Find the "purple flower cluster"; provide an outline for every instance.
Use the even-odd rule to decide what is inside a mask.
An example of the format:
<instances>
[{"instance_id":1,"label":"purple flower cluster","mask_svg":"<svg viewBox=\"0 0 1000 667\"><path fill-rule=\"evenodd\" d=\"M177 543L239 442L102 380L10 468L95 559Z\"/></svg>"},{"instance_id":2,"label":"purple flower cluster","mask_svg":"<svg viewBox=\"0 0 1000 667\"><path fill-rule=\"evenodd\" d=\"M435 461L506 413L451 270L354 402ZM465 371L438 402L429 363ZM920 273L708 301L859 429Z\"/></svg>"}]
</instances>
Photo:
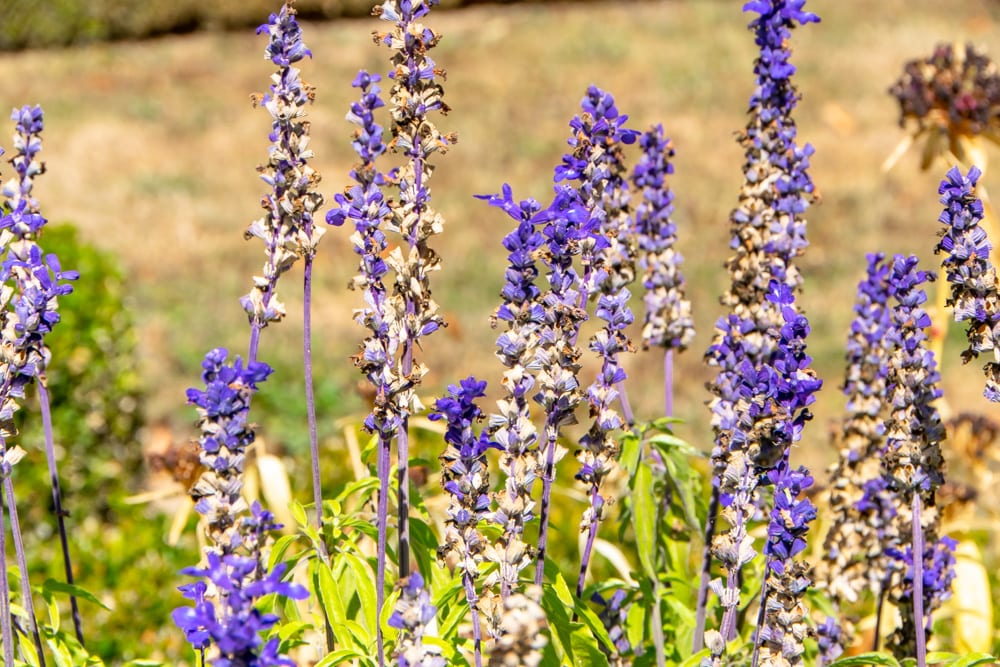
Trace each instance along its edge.
<instances>
[{"instance_id":1,"label":"purple flower cluster","mask_svg":"<svg viewBox=\"0 0 1000 667\"><path fill-rule=\"evenodd\" d=\"M477 527L479 520L487 517L490 510L490 487L486 451L499 446L490 439L488 429L476 436L473 425L485 417L475 401L484 396L487 383L470 377L456 385L449 386L449 395L437 400L430 420L446 420L447 428L444 438L448 448L438 457L442 465L442 487L451 497L444 540L438 552L438 558L462 572L463 583L471 612L475 642L476 665L481 665L479 617L477 606L479 599L475 584L480 565L490 545Z\"/></svg>"},{"instance_id":2,"label":"purple flower cluster","mask_svg":"<svg viewBox=\"0 0 1000 667\"><path fill-rule=\"evenodd\" d=\"M496 496L497 507L492 520L503 528L495 554L498 564L502 598L506 599L517 585L519 572L530 563L533 553L530 546L522 540L525 525L534 518L534 502L531 493L540 463L538 456L538 433L531 419L530 400L540 366L536 356L541 340L541 331L545 324L546 311L541 301L541 291L535 282L539 272L535 256L546 240L537 228L548 216L537 201L530 199L518 203L514 202L511 188L505 184L501 195L482 197L492 205L502 209L517 222L517 227L505 236L503 244L508 253L508 266L501 295L503 300L493 319L494 326L504 322L505 330L498 336L496 355L506 369L501 382L506 395L498 404L498 413L491 416L488 429L501 451L500 468L506 472L504 487ZM501 613L494 613L490 617L499 621ZM498 626L491 629L497 634Z\"/></svg>"},{"instance_id":3,"label":"purple flower cluster","mask_svg":"<svg viewBox=\"0 0 1000 667\"><path fill-rule=\"evenodd\" d=\"M435 617L436 609L431 603L421 575L416 571L399 583L400 594L394 610L388 620L388 625L400 631L396 647L396 655L399 667L445 667L448 663L436 650L424 645L423 638Z\"/></svg>"},{"instance_id":4,"label":"purple flower cluster","mask_svg":"<svg viewBox=\"0 0 1000 667\"><path fill-rule=\"evenodd\" d=\"M957 167L952 167L938 189L944 208L938 221L945 225L940 242L935 250L946 255L942 262L946 277L951 286L951 297L948 303L954 307L954 317L957 322L967 322L967 335L969 346L963 353L963 359L966 363L981 353L992 353L992 360L985 363L986 385L984 394L991 402L1000 402L1000 287L995 269L990 260L992 245L980 223L984 216L983 204L975 195L975 188L982 172L974 166L964 176Z\"/></svg>"},{"instance_id":5,"label":"purple flower cluster","mask_svg":"<svg viewBox=\"0 0 1000 667\"><path fill-rule=\"evenodd\" d=\"M304 119L306 106L315 97L313 88L301 80L299 71L293 64L312 54L302 41L302 34L291 5L285 3L278 14L272 14L268 22L257 29L258 34L268 34L269 41L264 55L279 69L272 77L273 82L268 93L258 100L272 117L268 163L260 167L261 177L271 190L262 199L263 217L253 222L246 231L246 238L256 237L264 241L266 258L262 276L254 278L252 290L240 300L253 326L249 359L254 362L260 329L284 317L284 306L276 298L276 285L280 275L288 271L299 257L312 258L324 230L314 227L313 214L323 203L323 196L314 190L321 177L307 162L314 156L309 146L309 123Z\"/></svg>"},{"instance_id":6,"label":"purple flower cluster","mask_svg":"<svg viewBox=\"0 0 1000 667\"><path fill-rule=\"evenodd\" d=\"M951 596L951 585L955 577L955 557L954 553L958 542L949 536L942 536L937 541L926 545L923 551L922 588L924 602L923 609L935 609ZM887 549L887 555L896 560L903 571L902 584L903 592L899 599L911 602L914 589L913 574L915 570L913 560L913 546L907 546L903 549ZM924 631L929 633L931 629L931 616L927 613L924 625Z\"/></svg>"},{"instance_id":7,"label":"purple flower cluster","mask_svg":"<svg viewBox=\"0 0 1000 667\"><path fill-rule=\"evenodd\" d=\"M940 445L944 437L944 429L933 401L942 396L938 385L940 379L933 353L928 350L926 329L932 321L922 306L927 297L921 285L935 276L931 273L917 269L917 257L896 255L888 278L889 292L897 303L892 312L891 326L885 338L893 346L889 363L888 398L891 412L886 424L886 443L883 456L883 476L895 499L896 511L882 538L888 549L904 554L906 544L938 544L940 517L934 509L936 491L943 480L943 462ZM898 655L914 655L923 644L923 633L918 633L940 601L940 596L928 599L930 603L924 607L925 595L910 596L908 604L900 604L901 621L888 643ZM899 604L911 590L903 578L896 576L888 593ZM911 582L923 584L923 576L918 579L911 577ZM922 553L923 547L915 546Z\"/></svg>"},{"instance_id":8,"label":"purple flower cluster","mask_svg":"<svg viewBox=\"0 0 1000 667\"><path fill-rule=\"evenodd\" d=\"M179 587L185 598L194 602L194 606L177 608L173 613L174 622L184 631L189 642L202 653L214 644L219 654L211 660L214 667L295 667L294 661L279 655L279 637L273 637L265 643L259 634L274 627L279 618L275 615L262 613L254 604L267 594L276 594L295 599L306 599L308 591L298 584L281 581L287 564L279 563L268 573L266 566L266 558L262 550L268 534L280 528L271 513L264 510L255 502L251 508L251 516L243 518L239 531L241 546L247 555L208 551L206 566L185 568L181 573L200 578L197 582Z\"/></svg>"},{"instance_id":9,"label":"purple flower cluster","mask_svg":"<svg viewBox=\"0 0 1000 667\"><path fill-rule=\"evenodd\" d=\"M199 440L199 459L205 470L190 491L196 503L195 509L206 518L208 535L217 554L233 554L243 542L239 532L239 518L247 508L241 494L246 451L254 439L254 430L248 419L250 403L260 384L271 374L272 369L264 362L250 362L245 365L239 357L227 364L228 350L217 348L208 353L202 364L205 390L192 388L187 391L188 402L197 409L201 434Z\"/></svg>"},{"instance_id":10,"label":"purple flower cluster","mask_svg":"<svg viewBox=\"0 0 1000 667\"><path fill-rule=\"evenodd\" d=\"M674 247L676 240L676 227L671 218L673 211L673 195L666 183L666 177L675 171L669 159L674 155L671 140L665 137L662 125L657 125L641 135L639 141L643 154L632 173L632 182L636 190L642 192L642 201L636 206L634 215L639 254L639 267L643 270L645 317L642 333L644 348L659 347L669 350L683 351L692 340L695 333L690 301L684 295L684 279L679 269L684 259Z\"/></svg>"},{"instance_id":11,"label":"purple flower cluster","mask_svg":"<svg viewBox=\"0 0 1000 667\"><path fill-rule=\"evenodd\" d=\"M885 420L888 410L886 398L890 349L887 345L886 335L891 325L891 309L888 305L890 266L882 253L867 255L867 275L858 285L855 312L847 342L847 368L843 391L847 398L847 416L843 422L838 463L830 471L830 501L835 517L824 543L827 556L820 575L835 603L854 602L864 590L878 590L886 577L887 566L882 548L883 532L896 511L881 470L882 449L885 443Z\"/></svg>"},{"instance_id":12,"label":"purple flower cluster","mask_svg":"<svg viewBox=\"0 0 1000 667\"><path fill-rule=\"evenodd\" d=\"M791 116L799 96L791 80L796 68L789 63L791 30L797 25L818 21L816 15L803 11L804 0L757 0L744 4L744 11L760 14L750 22L760 54L755 63L756 87L750 101L750 119L739 139L745 151L744 180L738 205L731 215L733 256L726 262L733 282L721 301L733 311L717 324L714 340L706 355L707 362L719 368L710 404L715 435L713 501L708 524L706 544L726 568L726 580L711 583L725 610L720 636L724 641L736 637L736 612L739 602L739 571L756 553L745 525L760 504L756 470L768 470L787 458L789 446L797 439L808 414L806 408L819 384L808 368L804 351L807 323L794 307L794 295L802 281L794 260L806 250L806 223L802 216L814 198L814 187L807 171L813 147L797 145L795 124ZM721 505L729 531L712 539L715 527L714 507ZM701 591L707 586L711 554L706 545ZM697 612L700 626L704 617L705 595L700 591ZM726 644L713 636L714 649L724 650ZM697 627L695 649L700 649L702 628ZM795 375L789 380L784 373L786 366ZM716 663L722 655L713 653Z\"/></svg>"}]
</instances>

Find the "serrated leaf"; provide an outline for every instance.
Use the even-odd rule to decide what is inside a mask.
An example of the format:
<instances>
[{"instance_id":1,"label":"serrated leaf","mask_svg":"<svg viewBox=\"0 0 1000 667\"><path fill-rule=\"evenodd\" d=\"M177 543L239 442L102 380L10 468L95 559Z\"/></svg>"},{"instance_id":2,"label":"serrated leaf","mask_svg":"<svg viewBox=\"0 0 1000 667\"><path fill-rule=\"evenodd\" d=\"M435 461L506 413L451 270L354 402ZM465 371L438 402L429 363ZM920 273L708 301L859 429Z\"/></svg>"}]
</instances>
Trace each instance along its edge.
<instances>
[{"instance_id":1,"label":"serrated leaf","mask_svg":"<svg viewBox=\"0 0 1000 667\"><path fill-rule=\"evenodd\" d=\"M43 592L63 594L87 601L98 606L107 611L111 611L109 607L102 603L98 598L88 591L78 586L69 584L64 582L49 578L42 585Z\"/></svg>"},{"instance_id":2,"label":"serrated leaf","mask_svg":"<svg viewBox=\"0 0 1000 667\"><path fill-rule=\"evenodd\" d=\"M881 653L875 653L872 652L839 659L826 666L829 667L869 667L873 665L889 667L899 667L899 663L893 656Z\"/></svg>"},{"instance_id":3,"label":"serrated leaf","mask_svg":"<svg viewBox=\"0 0 1000 667\"><path fill-rule=\"evenodd\" d=\"M657 506L653 491L652 471L648 464L644 461L639 463L633 478L632 505L632 520L636 543L636 547L643 572L647 577L652 578L656 576L655 556L656 548L656 536L655 531Z\"/></svg>"}]
</instances>

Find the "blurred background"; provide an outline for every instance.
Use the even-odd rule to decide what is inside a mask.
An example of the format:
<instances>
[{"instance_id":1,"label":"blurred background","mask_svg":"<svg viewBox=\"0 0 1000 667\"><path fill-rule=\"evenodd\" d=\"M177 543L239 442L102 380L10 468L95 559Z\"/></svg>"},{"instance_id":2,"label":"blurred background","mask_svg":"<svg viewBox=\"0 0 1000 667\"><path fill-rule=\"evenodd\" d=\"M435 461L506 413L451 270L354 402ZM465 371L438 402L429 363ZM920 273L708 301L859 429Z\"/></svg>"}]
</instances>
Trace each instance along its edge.
<instances>
[{"instance_id":1,"label":"blurred background","mask_svg":"<svg viewBox=\"0 0 1000 667\"><path fill-rule=\"evenodd\" d=\"M250 94L267 90L272 67L264 58L265 39L252 29L280 6L276 1L0 0L0 69L5 75L0 105L42 104L46 115L43 157L49 169L35 187L44 215L64 228L42 244L60 253L64 268L81 268L80 293L62 300L85 334L65 326L53 346L52 382L66 382L60 403L73 409L61 431L65 484L81 561L81 580L115 611L88 610L99 653L114 659L179 656L184 640L166 619L181 598L148 593L151 584L166 592L178 584L176 569L197 560L192 520L174 547L165 542L175 510L184 507L183 484L173 481L194 430L194 411L185 406L184 389L199 384L200 362L206 350L222 345L244 355L250 330L238 301L265 260L260 242L242 240L265 189L254 169L266 156L270 116L250 104ZM444 262L432 285L450 326L426 340L425 403L471 373L497 384L502 366L494 358L489 316L497 304L506 257L499 241L509 229L509 218L472 197L511 184L516 197L545 199L585 88L593 82L612 93L637 130L662 122L676 145L675 218L699 334L690 350L678 358L676 410L680 435L702 450L711 448L704 383L713 376L702 363L725 286L730 212L737 200L743 156L734 135L744 125L756 48L738 2L666 0L660 2L486 3L446 0L427 22L444 37L432 57L448 72L444 96L453 111L437 125L460 136L458 146L435 161L432 200L447 222L443 235L433 241ZM811 245L801 262L815 367L825 383L803 442L793 456L819 470L837 456L828 438L842 411L843 349L855 291L869 251L916 253L933 269L943 162L921 172L915 150L885 174L880 165L903 138L896 102L887 92L907 60L927 56L939 42L970 43L1000 58L1000 3L993 0L808 0L823 22L794 31L792 46L802 100L796 113L800 138L816 147L811 172L823 201L808 212ZM372 44L371 1L301 0L304 39L315 55L301 64L303 78L317 88L311 115L315 162L327 200L345 187L354 158L345 113L355 94L349 84L359 67L384 73L389 52ZM314 350L321 437L330 490L350 475L345 460L351 426L367 409L350 359L364 333L350 317L361 296L345 288L357 266L346 229L331 229L320 245L315 272ZM260 357L278 369L253 407L270 452L282 456L297 498L308 497L308 452L301 374L301 267L278 285L290 316L264 332ZM961 367L962 332L952 326L942 364L947 401L965 411L989 413L978 363ZM625 361L639 418L661 414L660 359L640 353ZM51 539L43 497L21 482L36 541ZM126 498L155 490L174 491L171 501L128 505ZM106 497L100 516L87 508L96 489ZM39 448L30 448L32 469L45 468ZM1000 188L991 171L982 183ZM36 432L29 415L24 439ZM57 562L36 564L57 574Z\"/></svg>"}]
</instances>

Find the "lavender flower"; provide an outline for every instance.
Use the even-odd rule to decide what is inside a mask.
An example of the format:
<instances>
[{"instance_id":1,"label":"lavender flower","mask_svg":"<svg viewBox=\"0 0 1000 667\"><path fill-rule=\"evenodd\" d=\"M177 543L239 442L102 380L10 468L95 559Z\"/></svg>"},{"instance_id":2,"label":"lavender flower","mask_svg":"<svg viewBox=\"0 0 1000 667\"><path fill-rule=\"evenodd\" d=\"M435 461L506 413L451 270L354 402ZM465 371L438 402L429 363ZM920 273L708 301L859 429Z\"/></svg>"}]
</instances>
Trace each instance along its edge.
<instances>
[{"instance_id":1,"label":"lavender flower","mask_svg":"<svg viewBox=\"0 0 1000 667\"><path fill-rule=\"evenodd\" d=\"M635 209L635 224L640 254L639 263L644 272L645 302L645 317L642 335L644 348L659 347L669 350L683 351L695 335L690 303L684 295L684 279L680 271L683 258L674 248L676 241L676 227L671 218L673 211L673 195L666 183L666 177L675 171L670 161L674 154L671 140L665 137L662 125L656 125L638 139L644 153L631 175L634 187L642 192L642 201Z\"/></svg>"},{"instance_id":2,"label":"lavender flower","mask_svg":"<svg viewBox=\"0 0 1000 667\"><path fill-rule=\"evenodd\" d=\"M938 541L939 516L934 510L936 489L943 481L943 462L940 446L945 432L933 402L942 394L937 385L940 380L933 355L925 346L930 318L922 306L927 297L920 287L924 281L933 279L933 274L917 269L917 257L896 255L888 281L890 292L897 302L892 314L892 325L886 336L893 346L888 379L891 414L886 426L886 444L883 460L883 474L896 497L896 512L893 523L884 537L888 546L902 553L911 534L915 550L923 552L917 541L932 545ZM900 605L902 622L889 642L896 654L912 655L923 646L924 633L917 637L917 628L923 628L936 605L934 600L923 609L923 594L910 597L910 603ZM890 593L896 602L903 602L908 588L897 578Z\"/></svg>"},{"instance_id":3,"label":"lavender flower","mask_svg":"<svg viewBox=\"0 0 1000 667\"><path fill-rule=\"evenodd\" d=\"M1000 298L998 280L995 268L990 261L991 244L984 229L979 226L984 214L983 204L973 193L982 171L973 166L964 177L957 167L953 167L942 182L938 190L945 207L938 221L945 225L941 240L934 251L947 254L942 263L947 279L951 284L951 297L947 304L954 306L954 317L957 322L967 322L967 335L969 346L962 356L966 363L980 354L992 352L993 360L985 363L986 385L984 394L991 402L1000 402Z\"/></svg>"},{"instance_id":4,"label":"lavender flower","mask_svg":"<svg viewBox=\"0 0 1000 667\"><path fill-rule=\"evenodd\" d=\"M182 573L203 579L180 587L184 597L194 602L194 606L177 608L173 613L174 622L184 631L189 642L202 653L211 645L217 646L218 654L212 660L213 667L296 667L293 661L280 655L278 636L264 643L259 634L272 628L279 618L275 615L262 613L255 605L260 598L269 594L276 594L295 599L306 599L308 591L298 584L281 581L287 564L279 563L268 573L266 556L263 552L267 535L281 526L274 523L274 517L255 502L251 508L251 516L243 518L238 529L246 555L208 551L206 567L185 568Z\"/></svg>"},{"instance_id":5,"label":"lavender flower","mask_svg":"<svg viewBox=\"0 0 1000 667\"><path fill-rule=\"evenodd\" d=\"M605 599L600 593L594 593L590 599L600 607L598 616L607 631L610 638L615 647L615 651L611 652L601 643L601 650L608 655L610 664L619 667L630 664L629 657L632 652L632 647L625 632L629 605L627 601L628 593L623 589L616 589L609 599Z\"/></svg>"},{"instance_id":6,"label":"lavender flower","mask_svg":"<svg viewBox=\"0 0 1000 667\"><path fill-rule=\"evenodd\" d=\"M388 621L388 625L400 631L396 652L399 667L445 667L447 663L435 650L423 644L423 638L436 613L436 609L430 602L429 596L424 587L424 582L419 572L414 572L409 577L400 581L400 595L395 608Z\"/></svg>"},{"instance_id":7,"label":"lavender flower","mask_svg":"<svg viewBox=\"0 0 1000 667\"><path fill-rule=\"evenodd\" d=\"M843 654L845 643L842 626L836 617L828 616L816 628L817 643L819 650L819 662L821 666L830 664Z\"/></svg>"},{"instance_id":8,"label":"lavender flower","mask_svg":"<svg viewBox=\"0 0 1000 667\"><path fill-rule=\"evenodd\" d=\"M813 147L797 145L795 122L790 118L799 96L790 79L796 68L790 64L788 44L794 26L820 20L802 9L805 0L755 0L744 5L744 10L760 14L749 23L761 53L755 63L756 87L750 101L750 121L739 139L745 150L744 181L738 206L731 215L733 256L726 262L733 282L721 301L732 309L732 315L720 320L706 360L719 368L710 403L715 440L713 455L715 474L696 615L695 650L700 650L712 551L722 561L727 572L727 583L715 582L712 586L721 596L725 611L721 635L724 641L736 636L735 613L739 600L738 571L755 554L745 523L756 510L758 499L754 467L770 468L787 455L787 448L801 418L779 412L771 397L781 378L772 365L782 356L776 331L787 325L783 310L766 299L776 283L789 288L791 297L802 283L795 261L807 247L804 213L814 198L814 187L807 171ZM718 506L729 525L729 534L713 539ZM725 642L714 641L715 647L724 649Z\"/></svg>"},{"instance_id":9,"label":"lavender flower","mask_svg":"<svg viewBox=\"0 0 1000 667\"><path fill-rule=\"evenodd\" d=\"M438 557L461 571L467 601L471 610L475 647L475 659L477 667L481 666L481 643L478 606L479 599L475 583L488 546L486 539L478 529L477 523L490 512L490 486L486 455L487 449L498 447L486 430L476 437L472 425L485 417L474 401L485 395L486 383L469 377L458 385L449 386L449 395L438 400L435 405L436 412L430 415L431 420L447 420L445 439L447 447L440 457L442 465L442 486L451 496L444 542L439 548Z\"/></svg>"},{"instance_id":10,"label":"lavender flower","mask_svg":"<svg viewBox=\"0 0 1000 667\"><path fill-rule=\"evenodd\" d=\"M847 398L847 415L842 427L839 462L830 470L830 502L834 512L834 519L824 543L827 556L820 576L836 603L853 602L863 590L879 590L886 576L887 566L882 549L882 533L895 511L881 473L881 451L884 445L884 420L888 411L886 401L889 350L886 343L891 311L887 304L890 267L882 253L868 255L867 276L858 285L855 313L847 343L847 369L843 391Z\"/></svg>"},{"instance_id":11,"label":"lavender flower","mask_svg":"<svg viewBox=\"0 0 1000 667\"><path fill-rule=\"evenodd\" d=\"M923 603L924 609L936 609L951 596L951 585L955 577L955 557L954 553L957 543L952 537L942 536L936 542L926 545L923 551L922 583ZM908 546L903 549L887 549L887 555L896 560L903 573L901 600L912 605L914 588L913 578L915 569L913 559L914 550L912 546ZM924 631L928 634L931 630L931 615L927 614L924 624Z\"/></svg>"},{"instance_id":12,"label":"lavender flower","mask_svg":"<svg viewBox=\"0 0 1000 667\"><path fill-rule=\"evenodd\" d=\"M534 502L531 493L540 463L538 459L538 434L530 416L530 398L540 366L536 355L541 342L540 333L545 321L545 309L541 301L541 290L534 284L539 272L535 258L544 243L544 237L536 228L548 215L535 200L529 199L515 204L510 186L504 185L502 195L480 197L508 213L519 225L504 238L503 243L509 254L504 286L501 293L503 301L492 320L494 327L503 322L506 328L498 337L496 355L507 369L501 382L506 395L498 404L498 414L491 415L488 430L502 451L500 465L506 473L504 489L496 494L497 507L492 520L503 528L498 545L488 552L497 563L502 599L506 599L517 586L520 571L530 563L533 555L531 547L523 541L524 526L534 518ZM499 635L498 622L502 615L498 609L489 614L493 635Z\"/></svg>"},{"instance_id":13,"label":"lavender flower","mask_svg":"<svg viewBox=\"0 0 1000 667\"><path fill-rule=\"evenodd\" d=\"M78 278L78 272L62 270L58 258L53 254L44 255L37 239L47 221L39 212L38 203L31 195L34 177L44 172L44 164L36 158L41 149L41 133L44 129L43 114L41 107L26 106L12 111L11 119L15 121L14 145L17 152L9 161L17 174L2 185L3 203L0 208L0 247L4 251L0 271L0 337L4 351L0 358L0 459L12 466L19 457L9 454L6 440L16 435L13 417L24 398L26 386L36 382L44 425L50 422L50 410L44 372L51 356L43 339L60 320L58 299L73 292L69 282ZM45 446L67 582L72 584L73 579L51 428L45 427ZM3 480L18 564L22 573L28 572L15 503L13 483L8 471ZM27 574L21 577L23 600L40 660L45 664L35 616ZM71 595L71 606L77 638L83 643L82 628L76 598ZM4 646L12 645L12 637L4 635Z\"/></svg>"},{"instance_id":14,"label":"lavender flower","mask_svg":"<svg viewBox=\"0 0 1000 667\"><path fill-rule=\"evenodd\" d=\"M207 354L202 364L205 390L189 389L187 393L188 402L196 407L199 416L200 440L200 461L205 469L191 490L191 496L196 502L195 509L207 519L206 531L213 544L212 551L221 555L233 554L243 542L239 532L239 517L248 508L241 494L246 451L254 439L253 426L247 421L250 403L259 386L273 371L264 362L248 362L245 366L239 357L227 364L228 351L218 347Z\"/></svg>"},{"instance_id":15,"label":"lavender flower","mask_svg":"<svg viewBox=\"0 0 1000 667\"><path fill-rule=\"evenodd\" d=\"M307 162L314 156L309 146L309 123L305 119L305 106L314 99L314 89L300 79L299 71L293 64L312 54L302 41L302 35L292 7L285 3L278 14L272 14L267 23L260 26L256 32L270 36L264 56L278 67L268 94L253 99L266 109L272 117L271 145L267 164L259 168L261 178L272 190L261 200L265 215L252 223L246 233L246 238L257 237L264 241L266 258L262 276L254 278L252 290L240 300L252 324L249 360L255 362L260 331L264 327L283 318L285 309L275 296L278 278L289 269L300 256L311 259L325 230L314 227L313 214L323 203L323 196L313 190L321 178Z\"/></svg>"},{"instance_id":16,"label":"lavender flower","mask_svg":"<svg viewBox=\"0 0 1000 667\"><path fill-rule=\"evenodd\" d=\"M810 633L803 596L810 583L808 564L797 558L806 548L806 534L817 513L816 507L802 494L814 483L806 468L791 469L787 462L783 461L767 473L767 478L774 486L774 503L768 526L768 536L764 551L766 561L759 628L755 636L755 665L802 665L803 641Z\"/></svg>"}]
</instances>

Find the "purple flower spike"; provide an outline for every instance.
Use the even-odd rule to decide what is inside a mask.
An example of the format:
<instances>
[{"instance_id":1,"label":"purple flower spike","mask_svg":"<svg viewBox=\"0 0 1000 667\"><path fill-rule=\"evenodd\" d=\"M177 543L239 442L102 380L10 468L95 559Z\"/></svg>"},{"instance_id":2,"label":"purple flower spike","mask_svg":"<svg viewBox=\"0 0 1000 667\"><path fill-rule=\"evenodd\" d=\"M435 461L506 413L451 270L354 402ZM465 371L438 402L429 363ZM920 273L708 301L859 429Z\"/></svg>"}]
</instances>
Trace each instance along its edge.
<instances>
[{"instance_id":1,"label":"purple flower spike","mask_svg":"<svg viewBox=\"0 0 1000 667\"><path fill-rule=\"evenodd\" d=\"M826 558L819 575L837 605L856 601L865 590L881 590L890 567L882 548L886 530L896 513L895 500L882 473L881 463L885 440L885 422L889 407L886 400L891 349L887 336L891 323L891 309L888 304L891 265L882 253L868 255L867 277L858 284L855 312L847 342L847 365L843 390L847 398L847 413L839 442L839 461L830 471L830 502L835 516L824 543ZM845 643L849 643L845 628L841 628Z\"/></svg>"},{"instance_id":2,"label":"purple flower spike","mask_svg":"<svg viewBox=\"0 0 1000 667\"><path fill-rule=\"evenodd\" d=\"M261 362L251 362L245 365L239 357L227 364L228 353L225 349L217 348L206 355L203 365L204 390L191 388L187 391L188 402L197 408L201 432L199 460L206 469L191 490L196 510L206 518L208 534L219 554L235 553L243 539L239 534L239 518L247 508L241 494L246 450L254 440L253 427L248 421L250 403L259 386L271 373L270 366Z\"/></svg>"},{"instance_id":3,"label":"purple flower spike","mask_svg":"<svg viewBox=\"0 0 1000 667\"><path fill-rule=\"evenodd\" d=\"M889 290L896 303L886 338L893 346L889 364L888 397L891 412L886 424L886 444L883 456L883 476L894 497L896 510L893 520L883 536L887 555L891 548L902 555L907 545L916 545L918 536L923 544L934 545L939 541L939 513L930 511L916 515L919 508L934 508L936 491L943 481L943 461L940 444L944 437L944 429L934 403L941 395L936 361L927 347L927 329L932 321L922 305L928 300L921 284L934 278L934 274L917 269L918 259L913 256L895 255L888 280ZM940 597L917 596L918 605L911 594L906 604L904 598L910 590L898 567L888 594L900 606L901 623L887 643L897 655L913 656L923 645L924 635L917 636L940 601Z\"/></svg>"},{"instance_id":4,"label":"purple flower spike","mask_svg":"<svg viewBox=\"0 0 1000 667\"><path fill-rule=\"evenodd\" d=\"M268 93L256 100L272 117L268 162L260 168L261 178L271 190L262 199L263 217L251 223L245 234L247 238L259 238L264 242L266 258L262 276L255 277L252 290L240 300L253 326L249 358L255 361L260 330L270 323L280 321L285 313L284 305L275 297L278 278L291 268L299 257L312 258L325 229L315 227L313 215L323 204L323 196L314 190L321 177L307 162L314 156L309 144L309 124L305 119L307 105L314 99L314 89L301 80L299 70L291 65L311 53L303 44L301 31L291 4L285 4L279 13L271 16L269 22L258 28L258 34L268 34L269 42L264 56L279 68Z\"/></svg>"},{"instance_id":5,"label":"purple flower spike","mask_svg":"<svg viewBox=\"0 0 1000 667\"><path fill-rule=\"evenodd\" d=\"M208 552L206 566L185 568L181 573L200 578L197 582L179 587L185 598L194 602L194 607L181 607L174 610L171 617L195 649L204 650L214 644L219 654L211 661L214 667L295 667L295 662L279 654L277 637L264 643L259 634L272 628L278 620L278 616L262 613L255 605L264 595L275 594L297 600L308 598L308 592L303 586L281 580L287 564L279 562L272 571L267 571L265 554L261 550L269 533L279 528L272 514L264 510L255 502L251 508L251 516L243 518L239 530L243 538L241 548L245 554Z\"/></svg>"},{"instance_id":6,"label":"purple flower spike","mask_svg":"<svg viewBox=\"0 0 1000 667\"><path fill-rule=\"evenodd\" d=\"M714 480L697 606L694 651L701 650L712 553L726 566L726 580L712 583L725 609L720 635L713 635L713 660L719 662L727 641L736 637L736 611L739 604L739 569L755 555L751 539L746 532L746 523L761 503L755 470L769 470L787 458L788 446L797 439L808 413L805 409L819 383L805 365L804 334L809 329L794 307L794 296L803 282L795 261L807 248L805 212L816 196L808 169L812 146L797 144L797 130L792 114L799 97L791 78L796 69L790 64L790 31L797 25L819 20L804 9L804 0L757 0L744 4L744 11L759 14L749 24L760 52L755 64L756 87L750 101L750 118L739 140L745 151L744 178L739 204L730 216L733 254L727 262L732 284L721 300L733 312L720 320L706 360L719 368L710 404L715 441L713 450ZM719 506L729 526L728 533L713 538ZM783 380L783 367L796 371L790 383ZM801 657L789 660L792 665L801 664ZM784 393L779 401L775 392Z\"/></svg>"},{"instance_id":7,"label":"purple flower spike","mask_svg":"<svg viewBox=\"0 0 1000 667\"><path fill-rule=\"evenodd\" d=\"M435 617L436 609L430 602L430 598L424 587L424 581L419 572L413 572L409 577L399 582L400 594L395 608L388 620L388 625L399 630L399 637L396 648L396 655L399 667L446 667L447 662L434 648L424 645L423 639Z\"/></svg>"},{"instance_id":8,"label":"purple flower spike","mask_svg":"<svg viewBox=\"0 0 1000 667\"><path fill-rule=\"evenodd\" d=\"M944 209L938 221L946 225L935 251L946 255L942 262L947 279L951 284L951 296L948 302L954 309L955 322L967 322L968 348L962 353L963 361L967 363L981 353L991 354L992 359L985 364L986 386L984 394L991 402L1000 402L1000 286L995 268L990 260L992 246L981 224L984 213L983 204L975 195L975 188L982 171L973 166L965 176L954 166L948 173L938 189Z\"/></svg>"},{"instance_id":9,"label":"purple flower spike","mask_svg":"<svg viewBox=\"0 0 1000 667\"><path fill-rule=\"evenodd\" d=\"M470 377L458 384L448 387L449 395L437 400L434 412L428 417L432 420L445 420L447 424L445 439L447 447L440 457L442 465L442 486L452 497L449 506L443 545L439 548L438 557L462 572L463 583L471 613L475 645L475 657L477 666L481 665L481 642L478 605L479 601L476 584L480 564L488 551L488 542L476 525L490 513L490 487L486 452L492 448L499 448L498 444L490 439L488 431L484 431L477 436L473 430L474 423L485 418L475 401L485 395L486 383Z\"/></svg>"},{"instance_id":10,"label":"purple flower spike","mask_svg":"<svg viewBox=\"0 0 1000 667\"><path fill-rule=\"evenodd\" d=\"M666 177L674 172L670 159L674 153L670 140L664 136L663 126L657 125L641 136L639 141L644 153L634 170L632 179L635 189L642 192L642 201L635 209L635 224L640 254L639 265L644 272L646 316L642 333L644 348L655 347L683 351L695 335L690 303L684 295L684 279L679 268L684 259L674 248L676 241L676 226L671 219L673 211L673 195L666 183Z\"/></svg>"}]
</instances>

